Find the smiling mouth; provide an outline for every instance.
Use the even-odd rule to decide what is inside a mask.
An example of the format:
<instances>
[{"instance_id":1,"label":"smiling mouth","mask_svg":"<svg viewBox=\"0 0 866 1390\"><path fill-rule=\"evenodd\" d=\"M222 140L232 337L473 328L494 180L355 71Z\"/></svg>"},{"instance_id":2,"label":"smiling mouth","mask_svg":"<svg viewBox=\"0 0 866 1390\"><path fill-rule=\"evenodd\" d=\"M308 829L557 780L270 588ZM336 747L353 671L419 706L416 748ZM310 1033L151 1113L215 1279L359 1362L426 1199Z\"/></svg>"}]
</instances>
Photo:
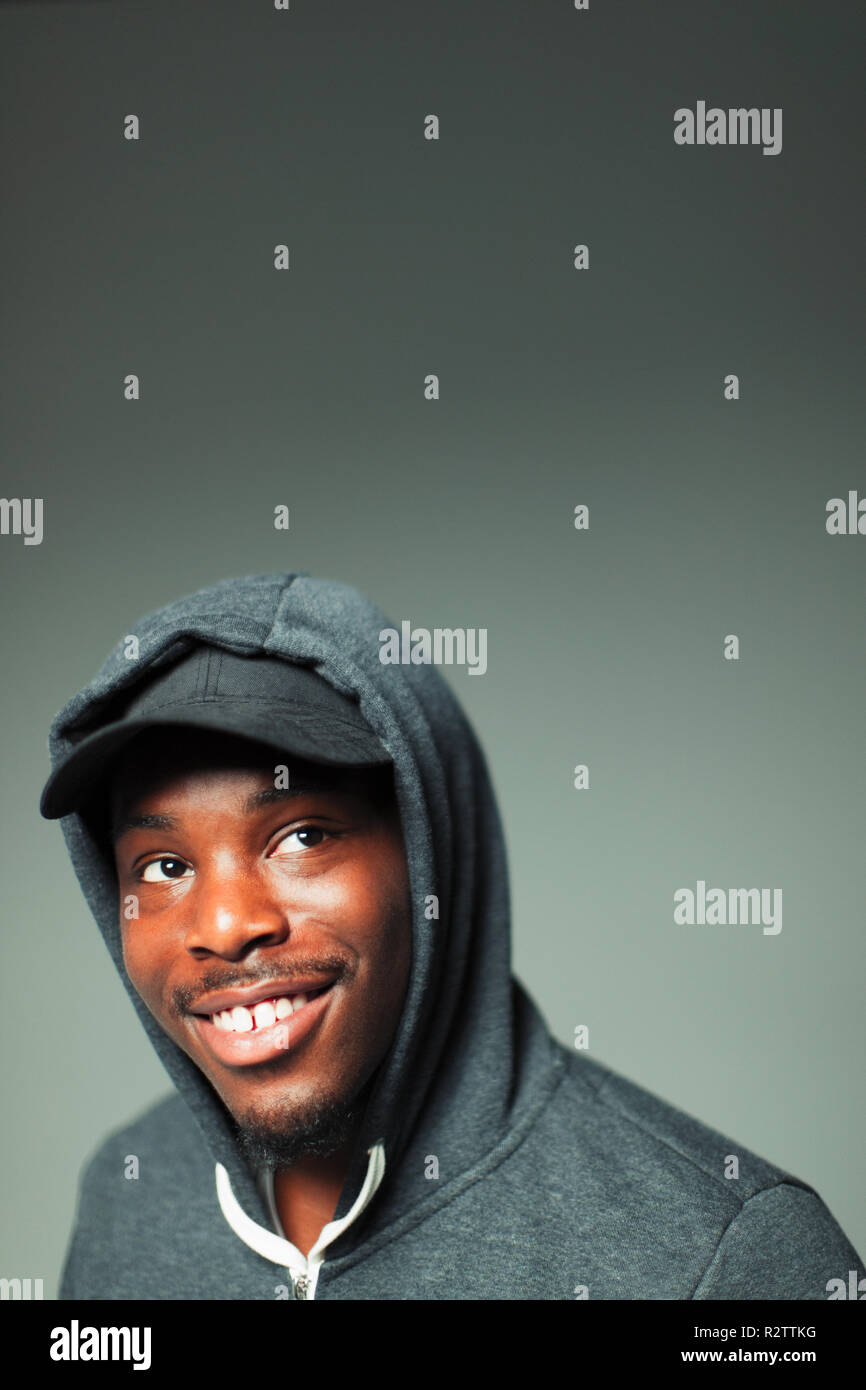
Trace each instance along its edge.
<instances>
[{"instance_id":1,"label":"smiling mouth","mask_svg":"<svg viewBox=\"0 0 866 1390\"><path fill-rule=\"evenodd\" d=\"M265 1030L290 1017L305 1007L310 1001L327 992L333 985L329 984L318 989L305 992L283 994L259 1001L251 1007L239 1005L204 1016L221 1032L234 1033L247 1033Z\"/></svg>"}]
</instances>

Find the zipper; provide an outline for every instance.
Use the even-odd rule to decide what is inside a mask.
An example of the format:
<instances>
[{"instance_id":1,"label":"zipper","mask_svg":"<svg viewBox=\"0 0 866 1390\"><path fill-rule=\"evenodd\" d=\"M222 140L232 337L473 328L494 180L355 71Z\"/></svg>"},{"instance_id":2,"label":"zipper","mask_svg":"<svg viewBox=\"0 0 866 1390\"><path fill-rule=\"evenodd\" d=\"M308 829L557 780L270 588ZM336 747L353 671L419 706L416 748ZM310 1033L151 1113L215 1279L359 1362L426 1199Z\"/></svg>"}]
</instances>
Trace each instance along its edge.
<instances>
[{"instance_id":1,"label":"zipper","mask_svg":"<svg viewBox=\"0 0 866 1390\"><path fill-rule=\"evenodd\" d=\"M314 1301L321 1267L325 1261L325 1250L360 1214L373 1198L385 1174L385 1142L380 1138L367 1151L369 1158L367 1172L361 1190L350 1211L338 1221L327 1222L305 1261L300 1251L275 1230L270 1230L253 1221L240 1205L232 1190L228 1172L221 1163L215 1165L217 1196L222 1213L229 1225L244 1243L264 1258L280 1266L288 1276L292 1301ZM280 1228L279 1217L274 1204L272 1174L267 1170L269 1184L263 1196L275 1227Z\"/></svg>"}]
</instances>

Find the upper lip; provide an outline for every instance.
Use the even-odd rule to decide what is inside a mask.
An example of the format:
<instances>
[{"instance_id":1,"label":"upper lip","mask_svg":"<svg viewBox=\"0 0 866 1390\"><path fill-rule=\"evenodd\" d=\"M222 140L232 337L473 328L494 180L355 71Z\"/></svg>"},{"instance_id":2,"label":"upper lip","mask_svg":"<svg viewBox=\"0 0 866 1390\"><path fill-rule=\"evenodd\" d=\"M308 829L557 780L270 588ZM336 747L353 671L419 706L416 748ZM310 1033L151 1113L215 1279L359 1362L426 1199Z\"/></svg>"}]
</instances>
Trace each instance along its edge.
<instances>
[{"instance_id":1,"label":"upper lip","mask_svg":"<svg viewBox=\"0 0 866 1390\"><path fill-rule=\"evenodd\" d=\"M298 980L271 981L244 989L227 990L205 996L189 1012L198 1015L209 1015L238 1006L250 1008L259 1002L291 994L308 993L325 987L333 983L335 976L323 979L308 977Z\"/></svg>"}]
</instances>

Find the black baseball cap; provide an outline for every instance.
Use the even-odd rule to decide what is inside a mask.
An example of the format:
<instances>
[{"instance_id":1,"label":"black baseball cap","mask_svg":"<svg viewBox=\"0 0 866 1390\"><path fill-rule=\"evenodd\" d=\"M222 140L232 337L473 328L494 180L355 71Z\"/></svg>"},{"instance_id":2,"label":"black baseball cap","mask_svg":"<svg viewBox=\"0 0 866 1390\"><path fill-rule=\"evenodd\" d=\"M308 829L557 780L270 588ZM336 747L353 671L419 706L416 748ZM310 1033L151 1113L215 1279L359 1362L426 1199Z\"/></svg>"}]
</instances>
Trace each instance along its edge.
<instances>
[{"instance_id":1,"label":"black baseball cap","mask_svg":"<svg viewBox=\"0 0 866 1390\"><path fill-rule=\"evenodd\" d=\"M92 796L95 782L106 775L109 761L142 730L162 725L182 725L234 734L268 744L309 761L331 765L378 766L393 761L361 715L356 698L339 692L311 668L266 655L241 656L212 646L199 646L136 690L99 730L81 733L75 745L50 776L41 794L40 811L45 819L56 819L75 811Z\"/></svg>"}]
</instances>

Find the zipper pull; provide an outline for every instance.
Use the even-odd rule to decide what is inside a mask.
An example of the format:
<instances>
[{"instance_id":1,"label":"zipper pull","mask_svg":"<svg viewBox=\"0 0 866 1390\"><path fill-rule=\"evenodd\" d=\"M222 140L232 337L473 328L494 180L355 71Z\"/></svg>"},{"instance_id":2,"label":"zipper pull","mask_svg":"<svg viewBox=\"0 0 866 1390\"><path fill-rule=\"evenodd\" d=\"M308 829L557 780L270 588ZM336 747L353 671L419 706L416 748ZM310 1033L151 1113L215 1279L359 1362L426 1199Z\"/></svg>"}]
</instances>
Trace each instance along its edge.
<instances>
[{"instance_id":1,"label":"zipper pull","mask_svg":"<svg viewBox=\"0 0 866 1390\"><path fill-rule=\"evenodd\" d=\"M310 1282L308 1276L302 1273L297 1276L291 1276L292 1282L293 1298L296 1300L307 1300L309 1296L308 1292Z\"/></svg>"}]
</instances>

